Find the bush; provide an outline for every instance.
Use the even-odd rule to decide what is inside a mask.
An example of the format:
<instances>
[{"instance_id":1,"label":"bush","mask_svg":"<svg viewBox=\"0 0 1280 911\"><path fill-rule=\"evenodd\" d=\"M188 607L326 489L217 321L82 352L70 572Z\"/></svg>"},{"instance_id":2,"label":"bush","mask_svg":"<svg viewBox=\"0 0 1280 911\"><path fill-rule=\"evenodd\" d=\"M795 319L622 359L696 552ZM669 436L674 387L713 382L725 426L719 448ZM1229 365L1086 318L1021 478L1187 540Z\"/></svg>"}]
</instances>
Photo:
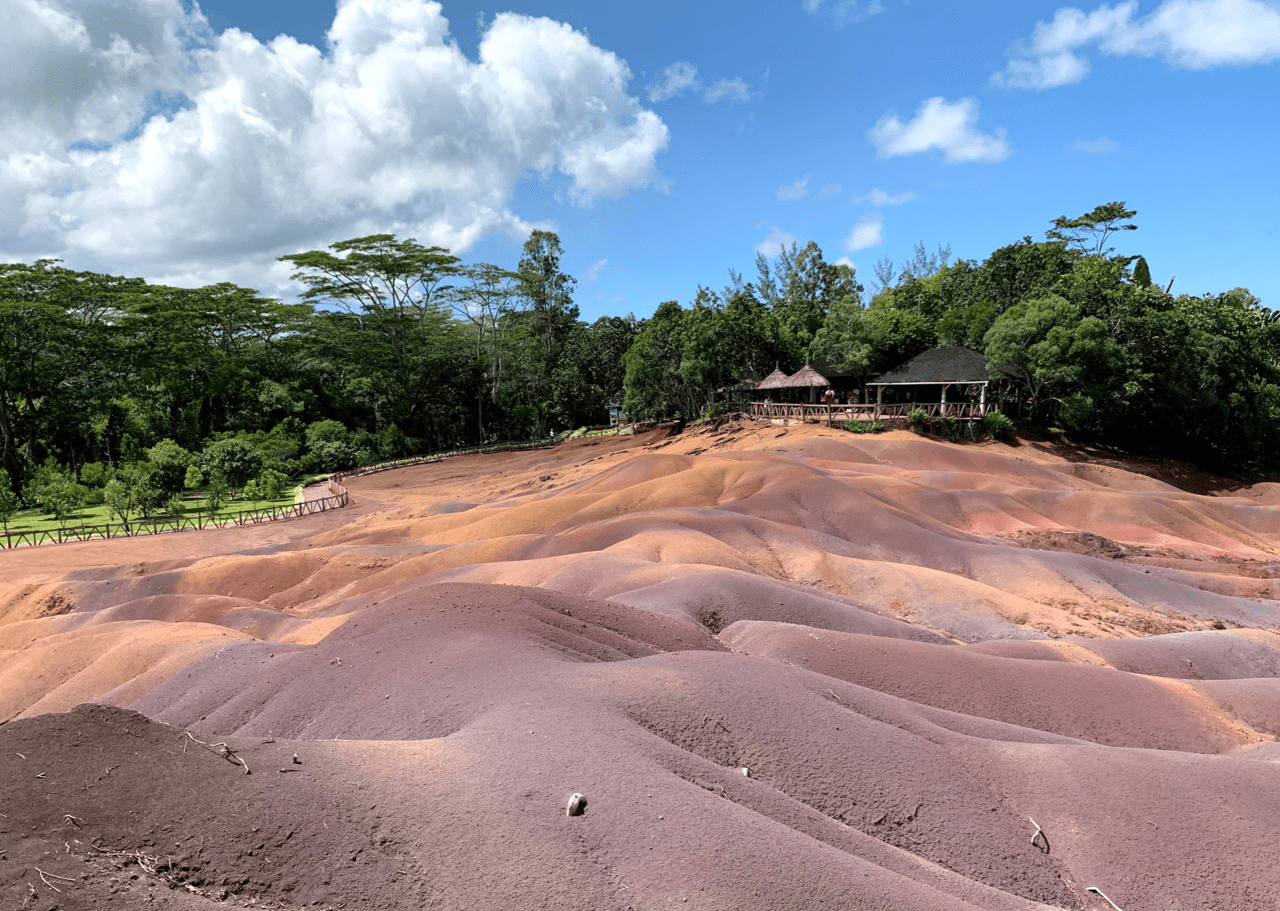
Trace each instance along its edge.
<instances>
[{"instance_id":1,"label":"bush","mask_svg":"<svg viewBox=\"0 0 1280 911\"><path fill-rule=\"evenodd\" d=\"M983 419L983 424L986 431L993 439L1004 442L1011 440L1014 434L1014 423L1008 416L1000 412L990 412Z\"/></svg>"},{"instance_id":2,"label":"bush","mask_svg":"<svg viewBox=\"0 0 1280 911\"><path fill-rule=\"evenodd\" d=\"M322 443L347 443L350 435L348 430L341 422L334 420L324 420L311 423L305 431L306 446L314 451Z\"/></svg>"},{"instance_id":3,"label":"bush","mask_svg":"<svg viewBox=\"0 0 1280 911\"><path fill-rule=\"evenodd\" d=\"M277 500L283 498L287 476L277 471L268 469L263 471L257 480L257 486L263 500Z\"/></svg>"},{"instance_id":4,"label":"bush","mask_svg":"<svg viewBox=\"0 0 1280 911\"><path fill-rule=\"evenodd\" d=\"M147 461L152 464L151 484L165 495L179 492L183 489L186 472L192 461L192 456L188 451L172 440L166 439L161 441L147 451Z\"/></svg>"},{"instance_id":5,"label":"bush","mask_svg":"<svg viewBox=\"0 0 1280 911\"><path fill-rule=\"evenodd\" d=\"M81 465L80 470L80 482L84 485L93 488L100 488L104 486L107 480L105 466L100 462L89 462Z\"/></svg>"},{"instance_id":6,"label":"bush","mask_svg":"<svg viewBox=\"0 0 1280 911\"><path fill-rule=\"evenodd\" d=\"M312 470L320 472L331 472L348 470L356 467L358 460L357 454L347 442L329 441L321 441L314 445L305 461Z\"/></svg>"},{"instance_id":7,"label":"bush","mask_svg":"<svg viewBox=\"0 0 1280 911\"><path fill-rule=\"evenodd\" d=\"M220 476L231 486L238 486L261 470L263 466L261 453L250 443L244 440L231 438L215 441L207 446L202 455L202 460L205 474L209 477Z\"/></svg>"},{"instance_id":8,"label":"bush","mask_svg":"<svg viewBox=\"0 0 1280 911\"><path fill-rule=\"evenodd\" d=\"M862 421L848 421L843 424L844 429L849 432L866 434L882 432L885 428L885 421L866 422Z\"/></svg>"},{"instance_id":9,"label":"bush","mask_svg":"<svg viewBox=\"0 0 1280 911\"><path fill-rule=\"evenodd\" d=\"M20 502L16 493L12 488L11 480L7 470L0 469L0 522L7 533L9 521L20 507Z\"/></svg>"},{"instance_id":10,"label":"bush","mask_svg":"<svg viewBox=\"0 0 1280 911\"><path fill-rule=\"evenodd\" d=\"M907 416L908 420L913 424L920 425L928 425L929 419L927 410L922 408L914 408Z\"/></svg>"}]
</instances>

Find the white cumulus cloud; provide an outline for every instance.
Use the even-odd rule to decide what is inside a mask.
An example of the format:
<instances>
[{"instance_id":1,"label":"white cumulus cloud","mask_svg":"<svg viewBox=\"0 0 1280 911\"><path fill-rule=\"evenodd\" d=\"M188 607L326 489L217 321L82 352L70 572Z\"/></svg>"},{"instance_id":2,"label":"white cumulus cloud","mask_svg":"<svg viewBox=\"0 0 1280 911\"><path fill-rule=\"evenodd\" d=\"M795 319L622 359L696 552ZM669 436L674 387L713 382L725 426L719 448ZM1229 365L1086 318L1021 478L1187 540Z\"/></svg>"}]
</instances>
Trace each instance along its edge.
<instances>
[{"instance_id":1,"label":"white cumulus cloud","mask_svg":"<svg viewBox=\"0 0 1280 911\"><path fill-rule=\"evenodd\" d=\"M843 243L844 249L851 252L878 246L883 242L883 218L877 214L865 216L859 220Z\"/></svg>"},{"instance_id":2,"label":"white cumulus cloud","mask_svg":"<svg viewBox=\"0 0 1280 911\"><path fill-rule=\"evenodd\" d=\"M778 256L782 249L788 247L796 242L796 236L774 225L766 238L756 245L755 252L771 259Z\"/></svg>"},{"instance_id":3,"label":"white cumulus cloud","mask_svg":"<svg viewBox=\"0 0 1280 911\"><path fill-rule=\"evenodd\" d=\"M977 129L979 103L971 97L948 103L943 97L933 97L923 102L912 120L904 124L894 113L882 118L867 132L881 159L936 150L942 151L947 162L986 161L1001 161L1010 155L1005 129L999 129L993 134L984 134Z\"/></svg>"},{"instance_id":4,"label":"white cumulus cloud","mask_svg":"<svg viewBox=\"0 0 1280 911\"><path fill-rule=\"evenodd\" d=\"M1046 89L1080 81L1088 74L1091 65L1081 51L1091 46L1111 56L1159 56L1172 65L1189 69L1252 65L1280 59L1280 5L1273 0L1166 0L1145 17L1138 17L1138 3L1130 0L1111 6L1104 5L1088 13L1073 7L1060 8L1051 21L1038 23L1030 37L1014 44L1007 67L991 77L994 84L1014 88Z\"/></svg>"},{"instance_id":5,"label":"white cumulus cloud","mask_svg":"<svg viewBox=\"0 0 1280 911\"><path fill-rule=\"evenodd\" d=\"M608 263L608 258L601 258L590 265L587 270L585 280L587 284L595 283Z\"/></svg>"},{"instance_id":6,"label":"white cumulus cloud","mask_svg":"<svg viewBox=\"0 0 1280 911\"><path fill-rule=\"evenodd\" d=\"M0 224L0 253L23 258L33 250L170 280L254 280L278 255L380 230L461 251L489 233L528 231L529 225L509 206L516 183L530 174L561 175L571 199L585 205L656 181L656 157L668 144L667 126L627 92L631 74L625 62L561 22L507 13L496 16L482 36L477 59L469 59L452 40L440 4L426 0L341 0L323 51L283 35L266 44L235 28L213 35L196 6L187 11L176 0L0 0L0 170L0 204L15 215Z\"/></svg>"}]
</instances>

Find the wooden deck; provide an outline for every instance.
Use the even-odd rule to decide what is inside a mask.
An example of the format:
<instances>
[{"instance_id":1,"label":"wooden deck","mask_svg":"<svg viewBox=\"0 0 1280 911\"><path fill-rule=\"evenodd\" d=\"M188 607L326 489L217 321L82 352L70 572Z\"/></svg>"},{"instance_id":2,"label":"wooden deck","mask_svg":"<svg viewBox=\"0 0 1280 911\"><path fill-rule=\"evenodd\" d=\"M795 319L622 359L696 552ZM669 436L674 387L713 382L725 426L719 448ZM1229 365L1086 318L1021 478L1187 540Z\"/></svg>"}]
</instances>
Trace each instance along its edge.
<instances>
[{"instance_id":1,"label":"wooden deck","mask_svg":"<svg viewBox=\"0 0 1280 911\"><path fill-rule=\"evenodd\" d=\"M920 409L925 411L929 419L950 418L966 421L981 420L986 414L998 409L990 404L968 403L922 403L833 405L751 402L746 412L754 418L765 420L789 420L805 422L832 424L853 421L871 422L888 418L906 418L913 410Z\"/></svg>"}]
</instances>

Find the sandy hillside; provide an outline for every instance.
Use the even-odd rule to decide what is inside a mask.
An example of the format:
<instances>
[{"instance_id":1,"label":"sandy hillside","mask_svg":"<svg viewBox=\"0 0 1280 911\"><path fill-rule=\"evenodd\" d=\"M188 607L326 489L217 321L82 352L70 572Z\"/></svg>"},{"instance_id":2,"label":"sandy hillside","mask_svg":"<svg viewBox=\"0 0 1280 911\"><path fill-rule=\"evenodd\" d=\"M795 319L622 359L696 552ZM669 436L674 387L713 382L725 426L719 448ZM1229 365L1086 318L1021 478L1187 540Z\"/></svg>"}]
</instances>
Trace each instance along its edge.
<instances>
[{"instance_id":1,"label":"sandy hillside","mask_svg":"<svg viewBox=\"0 0 1280 911\"><path fill-rule=\"evenodd\" d=\"M1276 910L1280 881L1280 488L1266 484L1235 490L1037 445L947 444L897 432L868 438L825 429L729 423L718 427L568 443L552 451L469 457L351 480L352 508L268 526L0 552L0 909L259 907L405 909L896 909L922 911L1111 908L1096 889L1125 911ZM571 794L586 795L585 814L565 815Z\"/></svg>"}]
</instances>

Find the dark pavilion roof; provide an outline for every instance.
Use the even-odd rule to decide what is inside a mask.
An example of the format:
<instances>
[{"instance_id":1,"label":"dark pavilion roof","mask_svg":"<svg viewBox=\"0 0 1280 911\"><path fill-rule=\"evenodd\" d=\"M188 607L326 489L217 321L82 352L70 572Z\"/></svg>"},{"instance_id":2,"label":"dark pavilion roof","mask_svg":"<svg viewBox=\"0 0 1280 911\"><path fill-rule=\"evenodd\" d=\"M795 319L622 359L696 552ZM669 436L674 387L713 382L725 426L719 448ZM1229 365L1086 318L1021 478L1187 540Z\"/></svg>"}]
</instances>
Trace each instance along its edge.
<instances>
[{"instance_id":1,"label":"dark pavilion roof","mask_svg":"<svg viewBox=\"0 0 1280 911\"><path fill-rule=\"evenodd\" d=\"M926 351L904 364L871 381L868 385L949 384L953 383L974 384L989 382L988 363L984 355L971 349L953 347L933 349Z\"/></svg>"}]
</instances>

